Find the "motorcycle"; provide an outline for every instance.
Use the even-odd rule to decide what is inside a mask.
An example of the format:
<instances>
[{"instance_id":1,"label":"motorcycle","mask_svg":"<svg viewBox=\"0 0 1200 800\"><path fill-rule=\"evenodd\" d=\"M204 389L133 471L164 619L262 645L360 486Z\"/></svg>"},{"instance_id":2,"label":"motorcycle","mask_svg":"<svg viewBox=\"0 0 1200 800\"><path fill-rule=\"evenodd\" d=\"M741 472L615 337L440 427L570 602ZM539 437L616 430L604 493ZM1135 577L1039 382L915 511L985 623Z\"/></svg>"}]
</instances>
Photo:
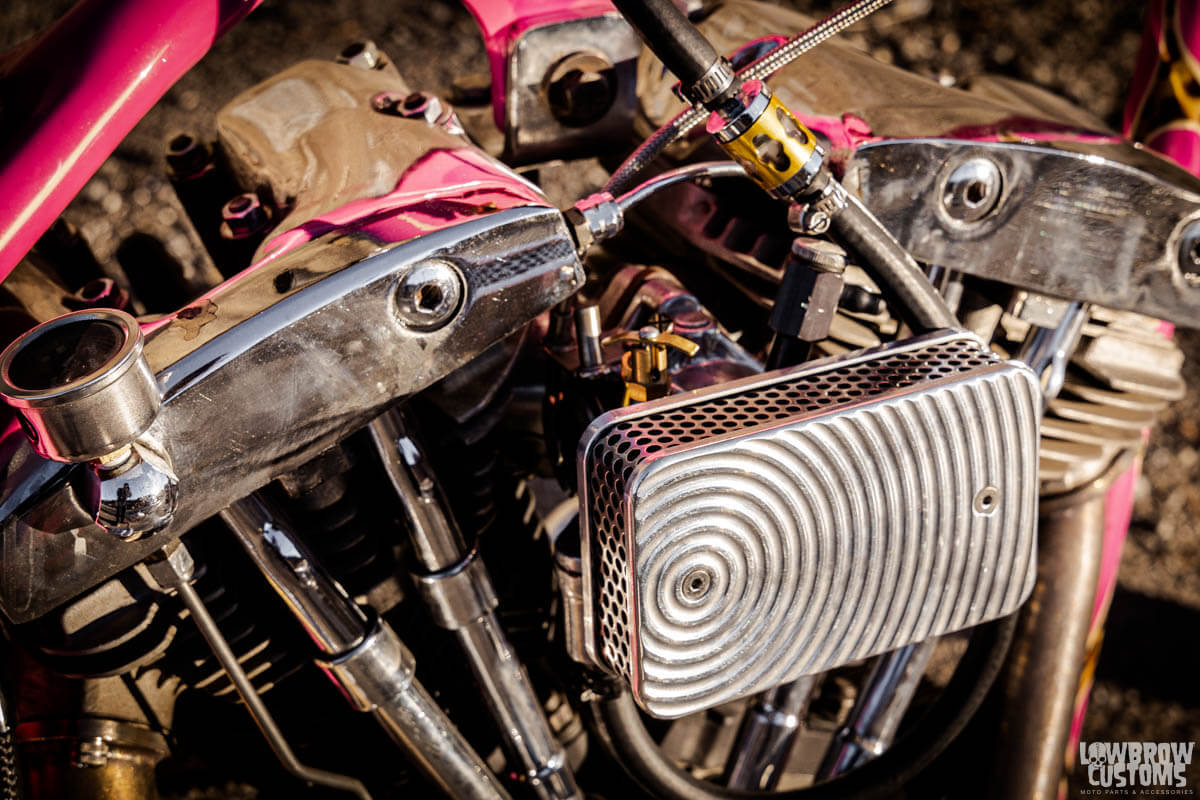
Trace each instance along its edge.
<instances>
[{"instance_id":1,"label":"motorcycle","mask_svg":"<svg viewBox=\"0 0 1200 800\"><path fill-rule=\"evenodd\" d=\"M298 796L585 797L1058 797L1075 752L1146 438L1158 412L1185 393L1172 324L1192 324L1200 302L1200 179L1039 89L999 78L951 88L882 64L833 37L889 3L857 0L812 26L790 10L746 0L678 6L669 0L471 0L491 78L455 87L456 105L409 84L390 55L368 40L265 77L215 112L215 137L180 132L167 141L165 174L209 260L190 270L146 246L104 268L59 214L149 107L258 1L84 0L43 36L3 61L6 162L0 170L0 259L7 346L0 358L0 392L9 410L2 442L0 597L8 678L0 702L0 796L21 797ZM1184 24L1155 4L1125 133L1141 132L1171 106L1159 72L1191 50ZM609 169L603 190L556 203L551 172L596 158ZM1193 129L1169 124L1145 138L1192 169Z\"/></svg>"}]
</instances>

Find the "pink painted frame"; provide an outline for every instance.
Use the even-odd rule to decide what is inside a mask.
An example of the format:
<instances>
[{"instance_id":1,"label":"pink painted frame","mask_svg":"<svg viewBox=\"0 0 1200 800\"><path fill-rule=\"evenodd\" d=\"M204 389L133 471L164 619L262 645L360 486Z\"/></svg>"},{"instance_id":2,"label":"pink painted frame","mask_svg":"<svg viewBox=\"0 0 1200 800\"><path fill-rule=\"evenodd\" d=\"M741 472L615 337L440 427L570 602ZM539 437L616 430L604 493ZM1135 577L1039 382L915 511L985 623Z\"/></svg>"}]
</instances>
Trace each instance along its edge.
<instances>
[{"instance_id":1,"label":"pink painted frame","mask_svg":"<svg viewBox=\"0 0 1200 800\"><path fill-rule=\"evenodd\" d=\"M25 120L2 131L0 141L0 280L6 277L127 134L163 94L208 51L214 41L259 4L259 0L82 0L41 37L0 58L0 77L17 90L5 111L6 120Z\"/></svg>"}]
</instances>

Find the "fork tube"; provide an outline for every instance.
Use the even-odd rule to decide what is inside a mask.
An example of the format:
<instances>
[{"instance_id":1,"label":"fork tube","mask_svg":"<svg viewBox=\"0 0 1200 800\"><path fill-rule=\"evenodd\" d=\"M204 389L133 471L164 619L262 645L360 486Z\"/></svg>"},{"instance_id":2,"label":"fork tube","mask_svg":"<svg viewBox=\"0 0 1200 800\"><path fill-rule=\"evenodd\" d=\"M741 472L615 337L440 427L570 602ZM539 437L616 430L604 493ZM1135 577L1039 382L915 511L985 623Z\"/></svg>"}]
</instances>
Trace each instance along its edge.
<instances>
[{"instance_id":1,"label":"fork tube","mask_svg":"<svg viewBox=\"0 0 1200 800\"><path fill-rule=\"evenodd\" d=\"M1000 713L997 729L1005 731L1005 748L996 761L990 796L998 798L1019 797L1035 800L1054 800L1059 794L1076 697L1085 660L1087 639L1103 550L1106 493L1114 477L1126 468L1126 463L1121 462L1103 477L1069 494L1043 500L1040 508L1037 581L1030 599L1022 608L1013 650L993 690Z\"/></svg>"},{"instance_id":2,"label":"fork tube","mask_svg":"<svg viewBox=\"0 0 1200 800\"><path fill-rule=\"evenodd\" d=\"M909 645L877 657L846 723L838 733L817 772L817 780L832 778L882 753L890 745L932 654L936 638Z\"/></svg>"},{"instance_id":3,"label":"fork tube","mask_svg":"<svg viewBox=\"0 0 1200 800\"><path fill-rule=\"evenodd\" d=\"M551 730L525 670L499 624L495 614L496 600L489 576L475 549L470 549L440 502L436 482L418 445L408 436L400 412L389 411L371 423L370 432L385 468L404 509L415 552L425 572L413 577L437 623L457 635L511 758L524 770L524 779L540 797L554 800L581 797L563 749Z\"/></svg>"},{"instance_id":4,"label":"fork tube","mask_svg":"<svg viewBox=\"0 0 1200 800\"><path fill-rule=\"evenodd\" d=\"M359 710L372 712L387 731L451 798L478 800L506 800L510 796L433 699L414 676L415 662L411 654L386 622L371 619L320 566L287 522L259 497L253 495L231 505L220 514L254 562L327 658L320 664Z\"/></svg>"},{"instance_id":5,"label":"fork tube","mask_svg":"<svg viewBox=\"0 0 1200 800\"><path fill-rule=\"evenodd\" d=\"M774 688L759 695L748 709L743 720L727 765L726 785L731 788L770 791L776 787L786 766L806 713L818 676L805 676L792 683Z\"/></svg>"}]
</instances>

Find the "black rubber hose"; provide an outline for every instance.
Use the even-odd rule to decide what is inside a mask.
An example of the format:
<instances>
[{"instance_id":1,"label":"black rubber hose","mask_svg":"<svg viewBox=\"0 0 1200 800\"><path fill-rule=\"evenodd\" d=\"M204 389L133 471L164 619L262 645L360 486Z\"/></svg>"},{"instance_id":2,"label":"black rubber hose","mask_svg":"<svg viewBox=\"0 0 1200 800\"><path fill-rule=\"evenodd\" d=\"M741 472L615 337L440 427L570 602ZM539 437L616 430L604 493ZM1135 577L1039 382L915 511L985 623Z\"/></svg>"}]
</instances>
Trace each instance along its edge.
<instances>
[{"instance_id":1,"label":"black rubber hose","mask_svg":"<svg viewBox=\"0 0 1200 800\"><path fill-rule=\"evenodd\" d=\"M832 216L832 230L844 244L859 257L857 263L870 268L891 308L905 319L917 333L959 326L958 320L913 258L863 205L856 197L848 195L848 205Z\"/></svg>"},{"instance_id":2,"label":"black rubber hose","mask_svg":"<svg viewBox=\"0 0 1200 800\"><path fill-rule=\"evenodd\" d=\"M809 788L785 792L767 794L734 790L697 780L668 761L646 729L637 708L628 691L590 702L586 716L599 742L649 795L666 800L723 800L770 797L776 800L811 800L904 798L904 786L926 767L958 736L981 704L1001 668L1010 645L1017 620L1016 614L976 628L950 682L928 711L883 754L844 775Z\"/></svg>"},{"instance_id":3,"label":"black rubber hose","mask_svg":"<svg viewBox=\"0 0 1200 800\"><path fill-rule=\"evenodd\" d=\"M719 58L719 54L707 39L670 0L614 0L614 5L636 30L647 45L671 72L678 78L686 88L698 81L713 65Z\"/></svg>"}]
</instances>

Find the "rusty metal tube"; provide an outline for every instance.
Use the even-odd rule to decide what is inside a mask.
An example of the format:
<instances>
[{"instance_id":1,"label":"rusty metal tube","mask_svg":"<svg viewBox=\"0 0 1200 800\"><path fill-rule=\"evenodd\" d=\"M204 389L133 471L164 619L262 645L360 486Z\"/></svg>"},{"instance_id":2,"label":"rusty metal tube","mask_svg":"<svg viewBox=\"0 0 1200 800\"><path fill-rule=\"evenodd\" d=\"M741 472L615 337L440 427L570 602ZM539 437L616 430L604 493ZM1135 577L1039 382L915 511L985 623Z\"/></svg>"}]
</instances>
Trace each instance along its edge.
<instances>
[{"instance_id":1,"label":"rusty metal tube","mask_svg":"<svg viewBox=\"0 0 1200 800\"><path fill-rule=\"evenodd\" d=\"M999 735L1005 744L994 769L992 797L1055 800L1062 776L1076 694L1084 661L1091 609L1095 598L1104 535L1106 491L1119 470L1115 469L1079 490L1042 501L1040 509L1037 582L1030 598L1021 612L1013 647L994 691L999 708Z\"/></svg>"}]
</instances>

